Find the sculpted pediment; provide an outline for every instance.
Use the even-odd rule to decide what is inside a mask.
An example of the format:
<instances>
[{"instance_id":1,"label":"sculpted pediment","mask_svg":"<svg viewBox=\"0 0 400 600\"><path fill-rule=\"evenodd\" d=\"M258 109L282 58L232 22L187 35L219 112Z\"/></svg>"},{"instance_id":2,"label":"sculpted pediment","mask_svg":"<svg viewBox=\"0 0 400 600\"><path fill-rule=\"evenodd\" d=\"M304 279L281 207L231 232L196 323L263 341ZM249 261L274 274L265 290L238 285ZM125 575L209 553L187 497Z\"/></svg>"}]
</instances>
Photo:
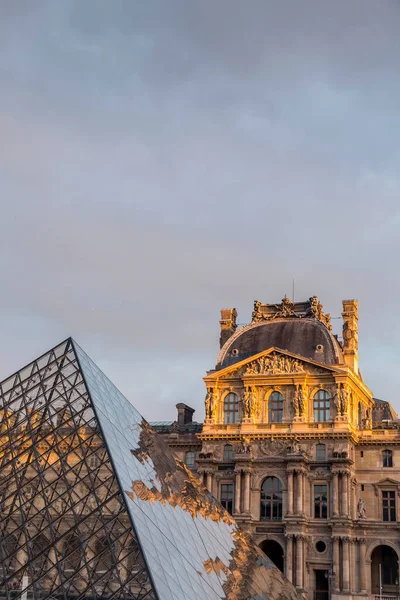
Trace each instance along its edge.
<instances>
[{"instance_id":1,"label":"sculpted pediment","mask_svg":"<svg viewBox=\"0 0 400 600\"><path fill-rule=\"evenodd\" d=\"M324 366L317 363L277 349L270 349L269 351L261 353L236 365L227 368L222 371L219 378L243 377L250 376L292 375L299 374L322 374L328 372L336 372L339 370L328 366Z\"/></svg>"}]
</instances>

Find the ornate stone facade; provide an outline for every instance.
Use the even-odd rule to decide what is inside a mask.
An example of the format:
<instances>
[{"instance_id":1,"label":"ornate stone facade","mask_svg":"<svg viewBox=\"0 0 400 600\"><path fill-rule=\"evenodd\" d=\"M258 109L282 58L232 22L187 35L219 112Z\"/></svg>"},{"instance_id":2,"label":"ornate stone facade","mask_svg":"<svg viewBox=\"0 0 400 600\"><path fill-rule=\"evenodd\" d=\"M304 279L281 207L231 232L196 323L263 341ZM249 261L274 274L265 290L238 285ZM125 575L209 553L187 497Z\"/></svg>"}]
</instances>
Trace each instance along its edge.
<instances>
[{"instance_id":1,"label":"ornate stone facade","mask_svg":"<svg viewBox=\"0 0 400 600\"><path fill-rule=\"evenodd\" d=\"M196 452L196 468L207 487L253 535L257 542L307 598L344 600L363 597L372 599L379 595L379 564L385 565L382 569L382 592L385 597L396 597L399 579L397 558L400 554L400 535L397 524L400 519L400 434L397 416L388 403L374 399L358 369L358 304L356 300L343 301L343 341L332 334L329 315L324 315L318 298L314 296L307 302L292 303L287 297L279 305L255 303L251 324L241 328L231 327L227 338L226 315L237 315L233 308L222 316L223 341L216 368L208 372L204 379L207 390L205 421L199 438L203 448ZM183 460L190 447L180 448L171 440Z\"/></svg>"}]
</instances>

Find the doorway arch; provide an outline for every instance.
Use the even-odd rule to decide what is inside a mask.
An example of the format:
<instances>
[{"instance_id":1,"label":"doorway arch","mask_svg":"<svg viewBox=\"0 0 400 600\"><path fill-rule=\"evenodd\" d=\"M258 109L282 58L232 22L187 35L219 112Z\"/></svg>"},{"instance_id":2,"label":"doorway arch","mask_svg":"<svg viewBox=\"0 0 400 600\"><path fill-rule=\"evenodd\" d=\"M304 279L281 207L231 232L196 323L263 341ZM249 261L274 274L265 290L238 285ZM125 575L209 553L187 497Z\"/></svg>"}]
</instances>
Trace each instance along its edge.
<instances>
[{"instance_id":1,"label":"doorway arch","mask_svg":"<svg viewBox=\"0 0 400 600\"><path fill-rule=\"evenodd\" d=\"M267 539L260 543L260 548L283 574L284 571L284 554L283 549L279 542L271 539Z\"/></svg>"},{"instance_id":2,"label":"doorway arch","mask_svg":"<svg viewBox=\"0 0 400 600\"><path fill-rule=\"evenodd\" d=\"M399 560L397 552L395 551L393 547L386 545L377 545L371 553L371 593L378 596L380 592L380 580L382 583L382 594L397 594L399 591Z\"/></svg>"}]
</instances>

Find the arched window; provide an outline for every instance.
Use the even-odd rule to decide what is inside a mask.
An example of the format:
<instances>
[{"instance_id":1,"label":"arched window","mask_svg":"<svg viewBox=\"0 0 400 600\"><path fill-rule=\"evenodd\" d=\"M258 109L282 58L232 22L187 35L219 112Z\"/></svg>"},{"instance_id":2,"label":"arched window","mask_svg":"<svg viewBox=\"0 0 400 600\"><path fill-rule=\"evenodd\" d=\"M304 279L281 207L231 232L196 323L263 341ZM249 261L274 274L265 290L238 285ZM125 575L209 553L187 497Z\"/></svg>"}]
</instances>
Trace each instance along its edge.
<instances>
[{"instance_id":1,"label":"arched window","mask_svg":"<svg viewBox=\"0 0 400 600\"><path fill-rule=\"evenodd\" d=\"M264 481L261 488L261 520L274 521L282 520L282 485L279 479L275 477L267 477Z\"/></svg>"},{"instance_id":2,"label":"arched window","mask_svg":"<svg viewBox=\"0 0 400 600\"><path fill-rule=\"evenodd\" d=\"M393 467L393 454L391 450L387 449L386 449L382 451L383 463L383 467Z\"/></svg>"},{"instance_id":3,"label":"arched window","mask_svg":"<svg viewBox=\"0 0 400 600\"><path fill-rule=\"evenodd\" d=\"M228 461L232 461L234 457L233 456L233 449L232 445L228 444L227 443L224 447L224 451L223 460L227 462Z\"/></svg>"},{"instance_id":4,"label":"arched window","mask_svg":"<svg viewBox=\"0 0 400 600\"><path fill-rule=\"evenodd\" d=\"M185 462L186 466L191 467L193 467L195 463L195 453L192 451L187 451L185 455Z\"/></svg>"},{"instance_id":5,"label":"arched window","mask_svg":"<svg viewBox=\"0 0 400 600\"><path fill-rule=\"evenodd\" d=\"M276 391L270 395L268 403L268 421L271 423L281 423L283 415L283 400L284 400L283 396L280 392Z\"/></svg>"},{"instance_id":6,"label":"arched window","mask_svg":"<svg viewBox=\"0 0 400 600\"><path fill-rule=\"evenodd\" d=\"M314 422L325 422L329 421L330 417L330 396L328 392L324 390L318 390L314 396Z\"/></svg>"},{"instance_id":7,"label":"arched window","mask_svg":"<svg viewBox=\"0 0 400 600\"><path fill-rule=\"evenodd\" d=\"M238 396L234 393L229 393L224 400L224 424L234 424L238 422L239 418L239 403Z\"/></svg>"},{"instance_id":8,"label":"arched window","mask_svg":"<svg viewBox=\"0 0 400 600\"><path fill-rule=\"evenodd\" d=\"M325 461L326 459L326 448L325 444L317 444L316 447L316 460L319 461Z\"/></svg>"}]
</instances>

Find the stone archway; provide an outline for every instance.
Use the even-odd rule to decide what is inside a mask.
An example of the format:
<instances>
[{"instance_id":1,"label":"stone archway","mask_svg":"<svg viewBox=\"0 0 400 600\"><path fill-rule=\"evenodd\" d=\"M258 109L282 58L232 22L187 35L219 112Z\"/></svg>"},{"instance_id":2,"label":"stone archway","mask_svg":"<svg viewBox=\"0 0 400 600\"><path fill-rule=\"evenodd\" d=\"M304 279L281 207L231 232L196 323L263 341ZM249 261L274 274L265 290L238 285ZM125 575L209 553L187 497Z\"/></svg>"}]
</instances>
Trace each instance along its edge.
<instances>
[{"instance_id":1,"label":"stone archway","mask_svg":"<svg viewBox=\"0 0 400 600\"><path fill-rule=\"evenodd\" d=\"M399 593L399 558L397 553L393 547L383 544L375 547L371 554L371 593L374 595L379 595L381 582L382 584L382 595L395 595Z\"/></svg>"},{"instance_id":2,"label":"stone archway","mask_svg":"<svg viewBox=\"0 0 400 600\"><path fill-rule=\"evenodd\" d=\"M283 574L284 571L284 552L282 547L278 541L271 539L267 539L259 544L260 548Z\"/></svg>"}]
</instances>

